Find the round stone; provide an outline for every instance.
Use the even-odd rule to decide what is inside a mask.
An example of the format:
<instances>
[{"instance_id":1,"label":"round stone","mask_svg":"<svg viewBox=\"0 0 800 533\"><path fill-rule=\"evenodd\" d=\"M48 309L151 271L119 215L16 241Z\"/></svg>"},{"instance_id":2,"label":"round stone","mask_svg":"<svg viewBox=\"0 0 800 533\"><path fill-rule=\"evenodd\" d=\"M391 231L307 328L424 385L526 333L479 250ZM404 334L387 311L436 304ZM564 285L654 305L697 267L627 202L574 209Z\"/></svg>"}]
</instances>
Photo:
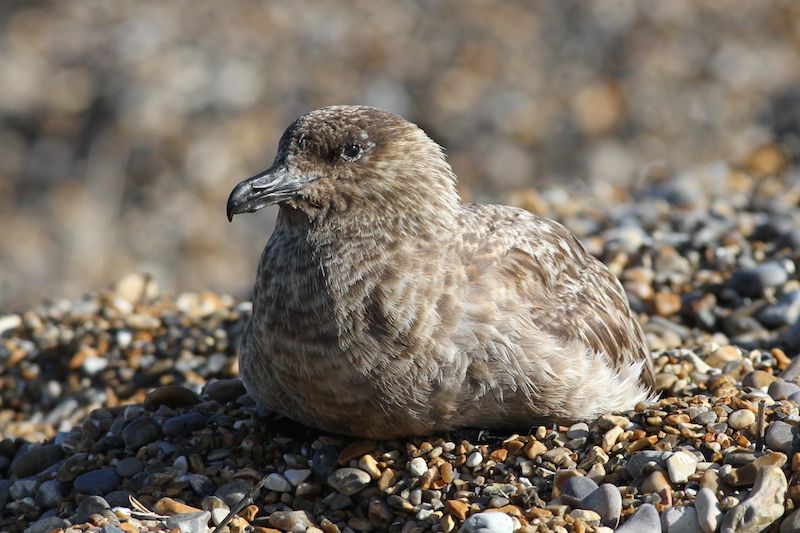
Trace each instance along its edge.
<instances>
[{"instance_id":1,"label":"round stone","mask_svg":"<svg viewBox=\"0 0 800 533\"><path fill-rule=\"evenodd\" d=\"M708 488L701 488L698 492L695 498L695 506L698 523L705 533L714 533L717 529L722 513L719 502L712 490Z\"/></svg>"},{"instance_id":2,"label":"round stone","mask_svg":"<svg viewBox=\"0 0 800 533\"><path fill-rule=\"evenodd\" d=\"M426 461L420 457L416 457L409 462L409 471L413 476L418 477L423 475L428 469Z\"/></svg>"},{"instance_id":3,"label":"round stone","mask_svg":"<svg viewBox=\"0 0 800 533\"><path fill-rule=\"evenodd\" d=\"M370 475L362 470L357 468L346 467L335 470L327 479L328 484L342 494L349 496L357 493L364 489L371 481Z\"/></svg>"},{"instance_id":4,"label":"round stone","mask_svg":"<svg viewBox=\"0 0 800 533\"><path fill-rule=\"evenodd\" d=\"M200 413L194 412L189 412L172 417L166 420L163 424L162 429L165 435L173 437L180 436L188 436L191 432L200 430L206 427L208 421L208 417Z\"/></svg>"},{"instance_id":5,"label":"round stone","mask_svg":"<svg viewBox=\"0 0 800 533\"><path fill-rule=\"evenodd\" d=\"M756 414L748 409L740 409L730 414L728 420L728 425L732 428L738 430L746 429L756 422Z\"/></svg>"},{"instance_id":6,"label":"round stone","mask_svg":"<svg viewBox=\"0 0 800 533\"><path fill-rule=\"evenodd\" d=\"M698 521L697 513L694 507L688 506L675 506L665 510L662 516L662 531L665 533L704 533Z\"/></svg>"},{"instance_id":7,"label":"round stone","mask_svg":"<svg viewBox=\"0 0 800 533\"><path fill-rule=\"evenodd\" d=\"M156 420L149 416L140 416L129 423L122 431L122 438L127 449L136 450L158 439L161 435L161 428Z\"/></svg>"},{"instance_id":8,"label":"round stone","mask_svg":"<svg viewBox=\"0 0 800 533\"><path fill-rule=\"evenodd\" d=\"M774 421L769 424L765 439L767 447L772 450L782 452L791 457L794 450L793 442L792 425L782 421Z\"/></svg>"},{"instance_id":9,"label":"round stone","mask_svg":"<svg viewBox=\"0 0 800 533\"><path fill-rule=\"evenodd\" d=\"M31 446L24 451L17 454L10 465L10 474L19 478L26 477L37 474L61 460L64 456L63 450L60 445L52 444L37 446Z\"/></svg>"},{"instance_id":10,"label":"round stone","mask_svg":"<svg viewBox=\"0 0 800 533\"><path fill-rule=\"evenodd\" d=\"M474 468L480 465L483 461L483 457L481 453L476 450L471 453L466 460L465 465L469 468Z\"/></svg>"},{"instance_id":11,"label":"round stone","mask_svg":"<svg viewBox=\"0 0 800 533\"><path fill-rule=\"evenodd\" d=\"M598 489L597 483L585 476L575 476L566 480L561 487L560 492L560 498L566 503L572 506L579 504L585 498Z\"/></svg>"},{"instance_id":12,"label":"round stone","mask_svg":"<svg viewBox=\"0 0 800 533\"><path fill-rule=\"evenodd\" d=\"M661 531L661 521L658 512L652 504L642 504L633 516L626 521L625 523L615 530L615 533L651 533Z\"/></svg>"},{"instance_id":13,"label":"round stone","mask_svg":"<svg viewBox=\"0 0 800 533\"><path fill-rule=\"evenodd\" d=\"M688 453L679 451L670 456L666 461L670 480L674 483L686 483L691 475L695 473L698 462L697 458Z\"/></svg>"},{"instance_id":14,"label":"round stone","mask_svg":"<svg viewBox=\"0 0 800 533\"><path fill-rule=\"evenodd\" d=\"M151 411L156 410L159 406L164 405L173 408L186 407L190 407L196 404L200 401L199 396L193 391L185 387L178 385L166 385L157 388L150 392L145 399L143 404L145 408Z\"/></svg>"},{"instance_id":15,"label":"round stone","mask_svg":"<svg viewBox=\"0 0 800 533\"><path fill-rule=\"evenodd\" d=\"M292 489L292 484L283 476L277 473L271 473L267 478L264 486L269 490L280 492L290 492Z\"/></svg>"},{"instance_id":16,"label":"round stone","mask_svg":"<svg viewBox=\"0 0 800 533\"><path fill-rule=\"evenodd\" d=\"M464 522L460 530L463 533L512 533L514 530L514 523L510 516L504 513L498 512L484 512L470 515Z\"/></svg>"},{"instance_id":17,"label":"round stone","mask_svg":"<svg viewBox=\"0 0 800 533\"><path fill-rule=\"evenodd\" d=\"M602 524L609 527L615 527L619 519L622 509L622 498L619 489L615 486L609 483L604 483L580 502L579 507L583 509L588 509L596 512L600 516Z\"/></svg>"},{"instance_id":18,"label":"round stone","mask_svg":"<svg viewBox=\"0 0 800 533\"><path fill-rule=\"evenodd\" d=\"M139 473L143 467L143 462L136 457L125 457L118 462L116 466L117 474L123 478L129 478Z\"/></svg>"},{"instance_id":19,"label":"round stone","mask_svg":"<svg viewBox=\"0 0 800 533\"><path fill-rule=\"evenodd\" d=\"M77 493L103 495L116 489L121 484L121 479L114 467L104 467L79 475L74 481L74 488Z\"/></svg>"}]
</instances>

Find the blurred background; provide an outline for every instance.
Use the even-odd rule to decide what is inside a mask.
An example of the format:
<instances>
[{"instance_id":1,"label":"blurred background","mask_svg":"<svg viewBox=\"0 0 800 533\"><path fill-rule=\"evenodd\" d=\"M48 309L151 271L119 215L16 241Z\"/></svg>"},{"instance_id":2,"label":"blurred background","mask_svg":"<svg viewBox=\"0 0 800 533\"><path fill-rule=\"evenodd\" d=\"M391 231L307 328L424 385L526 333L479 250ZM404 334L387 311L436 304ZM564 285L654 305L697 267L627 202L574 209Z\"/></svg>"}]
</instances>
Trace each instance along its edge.
<instances>
[{"instance_id":1,"label":"blurred background","mask_svg":"<svg viewBox=\"0 0 800 533\"><path fill-rule=\"evenodd\" d=\"M572 192L597 182L623 188L672 175L674 171L718 159L742 163L761 147L782 143L782 154L796 155L800 108L800 3L794 0L754 2L673 0L531 1L442 0L390 1L102 1L60 2L7 0L0 5L0 310L17 310L46 298L73 297L107 286L127 272L150 272L167 291L212 289L247 298L260 252L273 226L274 209L226 222L225 201L234 184L270 164L280 134L298 115L320 106L345 103L371 104L394 111L419 124L446 148L465 199L509 202L527 192L557 184Z\"/></svg>"}]
</instances>

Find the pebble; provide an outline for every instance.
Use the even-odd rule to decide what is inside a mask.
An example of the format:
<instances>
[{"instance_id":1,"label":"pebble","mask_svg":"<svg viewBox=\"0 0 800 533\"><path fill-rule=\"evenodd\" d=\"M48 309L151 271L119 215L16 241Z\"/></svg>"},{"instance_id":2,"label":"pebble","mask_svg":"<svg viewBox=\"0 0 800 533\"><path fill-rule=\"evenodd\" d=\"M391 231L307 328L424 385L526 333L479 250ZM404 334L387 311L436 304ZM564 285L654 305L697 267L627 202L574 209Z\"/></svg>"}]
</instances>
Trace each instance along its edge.
<instances>
[{"instance_id":1,"label":"pebble","mask_svg":"<svg viewBox=\"0 0 800 533\"><path fill-rule=\"evenodd\" d=\"M800 386L794 383L788 382L780 378L779 378L770 384L767 392L772 399L779 400L787 399L800 391Z\"/></svg>"},{"instance_id":2,"label":"pebble","mask_svg":"<svg viewBox=\"0 0 800 533\"><path fill-rule=\"evenodd\" d=\"M53 479L42 482L37 491L36 498L35 500L37 505L43 509L50 509L56 507L63 499L63 492L61 487L61 483L57 480Z\"/></svg>"},{"instance_id":3,"label":"pebble","mask_svg":"<svg viewBox=\"0 0 800 533\"><path fill-rule=\"evenodd\" d=\"M266 489L278 492L291 492L293 487L291 483L283 476L277 473L270 473L267 477L264 485Z\"/></svg>"},{"instance_id":4,"label":"pebble","mask_svg":"<svg viewBox=\"0 0 800 533\"><path fill-rule=\"evenodd\" d=\"M299 533L305 532L307 528L315 526L314 522L306 511L277 511L270 514L269 521L272 526L288 532Z\"/></svg>"},{"instance_id":5,"label":"pebble","mask_svg":"<svg viewBox=\"0 0 800 533\"><path fill-rule=\"evenodd\" d=\"M65 456L61 446L54 444L46 444L44 445L30 447L26 451L18 453L11 463L9 470L9 475L17 477L26 477L37 474L41 472L59 461Z\"/></svg>"},{"instance_id":6,"label":"pebble","mask_svg":"<svg viewBox=\"0 0 800 533\"><path fill-rule=\"evenodd\" d=\"M800 531L800 509L795 509L797 510L792 511L789 515L785 517L780 526L779 533L795 533Z\"/></svg>"},{"instance_id":7,"label":"pebble","mask_svg":"<svg viewBox=\"0 0 800 533\"><path fill-rule=\"evenodd\" d=\"M102 515L111 512L111 508L106 500L99 496L89 496L81 501L73 515L68 519L74 524L82 524L88 521L90 516L96 514Z\"/></svg>"},{"instance_id":8,"label":"pebble","mask_svg":"<svg viewBox=\"0 0 800 533\"><path fill-rule=\"evenodd\" d=\"M682 451L678 451L666 459L666 463L670 479L674 483L686 483L689 477L695 473L697 467L698 461L696 457Z\"/></svg>"},{"instance_id":9,"label":"pebble","mask_svg":"<svg viewBox=\"0 0 800 533\"><path fill-rule=\"evenodd\" d=\"M717 529L722 515L722 511L718 500L713 491L708 488L701 488L698 492L695 498L695 506L697 517L697 521L704 533L714 533Z\"/></svg>"},{"instance_id":10,"label":"pebble","mask_svg":"<svg viewBox=\"0 0 800 533\"><path fill-rule=\"evenodd\" d=\"M165 420L161 428L164 434L171 437L186 436L194 431L198 431L206 427L208 419L200 413L194 412L180 414Z\"/></svg>"},{"instance_id":11,"label":"pebble","mask_svg":"<svg viewBox=\"0 0 800 533\"><path fill-rule=\"evenodd\" d=\"M327 483L339 492L347 496L353 495L361 491L370 483L371 479L370 475L358 468L353 468L348 467L338 469L328 476Z\"/></svg>"},{"instance_id":12,"label":"pebble","mask_svg":"<svg viewBox=\"0 0 800 533\"><path fill-rule=\"evenodd\" d=\"M125 444L125 447L132 450L136 450L158 439L161 435L161 428L157 421L149 416L142 416L133 420L125 426L122 432L122 438Z\"/></svg>"},{"instance_id":13,"label":"pebble","mask_svg":"<svg viewBox=\"0 0 800 533\"><path fill-rule=\"evenodd\" d=\"M503 513L495 512L484 512L471 515L465 520L460 530L463 533L513 533L514 529L514 523L510 516Z\"/></svg>"},{"instance_id":14,"label":"pebble","mask_svg":"<svg viewBox=\"0 0 800 533\"><path fill-rule=\"evenodd\" d=\"M246 393L244 386L239 378L230 378L228 379L215 379L206 383L202 390L202 394L210 399L218 402L222 404L234 401L235 400Z\"/></svg>"},{"instance_id":15,"label":"pebble","mask_svg":"<svg viewBox=\"0 0 800 533\"><path fill-rule=\"evenodd\" d=\"M464 465L470 468L475 468L480 465L483 461L483 457L481 453L477 451L470 453Z\"/></svg>"},{"instance_id":16,"label":"pebble","mask_svg":"<svg viewBox=\"0 0 800 533\"><path fill-rule=\"evenodd\" d=\"M604 483L580 502L579 507L584 509L588 509L596 512L600 517L601 523L606 526L612 527L616 527L622 510L622 498L619 489L614 485L608 483Z\"/></svg>"},{"instance_id":17,"label":"pebble","mask_svg":"<svg viewBox=\"0 0 800 533\"><path fill-rule=\"evenodd\" d=\"M765 289L782 285L788 280L788 273L782 264L778 262L770 261L751 268L740 270L734 273L729 282L732 288L744 296L757 297L761 295Z\"/></svg>"},{"instance_id":18,"label":"pebble","mask_svg":"<svg viewBox=\"0 0 800 533\"><path fill-rule=\"evenodd\" d=\"M787 455L791 455L794 451L792 425L782 421L774 421L769 424L766 432L765 441L767 448L776 451L781 452Z\"/></svg>"},{"instance_id":19,"label":"pebble","mask_svg":"<svg viewBox=\"0 0 800 533\"><path fill-rule=\"evenodd\" d=\"M293 486L297 487L307 480L311 474L311 469L288 469L284 471L283 475Z\"/></svg>"},{"instance_id":20,"label":"pebble","mask_svg":"<svg viewBox=\"0 0 800 533\"><path fill-rule=\"evenodd\" d=\"M136 457L125 457L118 462L116 466L116 471L119 476L123 478L128 478L132 477L141 471L143 467L142 461Z\"/></svg>"},{"instance_id":21,"label":"pebble","mask_svg":"<svg viewBox=\"0 0 800 533\"><path fill-rule=\"evenodd\" d=\"M252 484L245 481L238 480L226 483L219 487L214 493L215 496L221 499L224 503L230 507L237 505L245 496L249 494L253 487Z\"/></svg>"},{"instance_id":22,"label":"pebble","mask_svg":"<svg viewBox=\"0 0 800 533\"><path fill-rule=\"evenodd\" d=\"M697 513L694 507L684 506L675 506L667 509L662 516L662 531L665 533L704 533L699 523Z\"/></svg>"},{"instance_id":23,"label":"pebble","mask_svg":"<svg viewBox=\"0 0 800 533\"><path fill-rule=\"evenodd\" d=\"M423 475L428 469L427 463L424 459L420 457L416 457L409 462L409 471L414 477L418 477Z\"/></svg>"},{"instance_id":24,"label":"pebble","mask_svg":"<svg viewBox=\"0 0 800 533\"><path fill-rule=\"evenodd\" d=\"M166 527L170 529L176 529L182 533L207 533L208 529L207 525L211 516L209 511L195 512L175 515L168 518L164 522Z\"/></svg>"},{"instance_id":25,"label":"pebble","mask_svg":"<svg viewBox=\"0 0 800 533\"><path fill-rule=\"evenodd\" d=\"M614 533L653 533L661 530L661 521L658 512L652 504L642 504L636 512L633 517L629 518L626 522L616 529Z\"/></svg>"},{"instance_id":26,"label":"pebble","mask_svg":"<svg viewBox=\"0 0 800 533\"><path fill-rule=\"evenodd\" d=\"M583 500L598 489L597 483L585 476L575 476L568 479L561 487L559 496L566 504L573 506L577 505Z\"/></svg>"},{"instance_id":27,"label":"pebble","mask_svg":"<svg viewBox=\"0 0 800 533\"><path fill-rule=\"evenodd\" d=\"M104 467L87 472L76 477L74 481L74 490L80 493L94 495L103 495L114 490L120 485L122 480L113 467Z\"/></svg>"},{"instance_id":28,"label":"pebble","mask_svg":"<svg viewBox=\"0 0 800 533\"><path fill-rule=\"evenodd\" d=\"M728 425L734 429L740 430L748 428L755 423L756 419L755 413L748 409L740 409L730 414L728 418Z\"/></svg>"},{"instance_id":29,"label":"pebble","mask_svg":"<svg viewBox=\"0 0 800 533\"><path fill-rule=\"evenodd\" d=\"M784 501L787 489L787 480L782 470L776 466L769 466L760 470L752 491L746 500L726 512L722 519L720 533L760 533L784 514Z\"/></svg>"},{"instance_id":30,"label":"pebble","mask_svg":"<svg viewBox=\"0 0 800 533\"><path fill-rule=\"evenodd\" d=\"M571 425L566 434L568 439L589 438L589 427L587 423L582 422Z\"/></svg>"}]
</instances>

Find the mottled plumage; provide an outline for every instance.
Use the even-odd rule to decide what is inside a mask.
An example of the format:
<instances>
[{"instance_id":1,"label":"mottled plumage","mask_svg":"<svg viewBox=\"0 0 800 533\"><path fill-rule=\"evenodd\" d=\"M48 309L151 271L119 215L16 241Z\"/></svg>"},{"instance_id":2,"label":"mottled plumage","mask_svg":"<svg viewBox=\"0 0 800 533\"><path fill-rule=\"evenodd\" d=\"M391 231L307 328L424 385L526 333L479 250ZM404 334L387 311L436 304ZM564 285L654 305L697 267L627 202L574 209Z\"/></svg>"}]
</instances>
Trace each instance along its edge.
<instances>
[{"instance_id":1,"label":"mottled plumage","mask_svg":"<svg viewBox=\"0 0 800 533\"><path fill-rule=\"evenodd\" d=\"M228 199L228 216L274 203L281 205L276 226L260 261L255 285L253 315L241 343L240 372L247 390L259 402L298 421L327 431L377 438L422 434L461 427L524 428L544 419L563 421L589 419L610 411L626 409L653 396L652 366L642 330L631 311L620 283L565 227L517 208L459 203L454 177L439 147L416 126L393 114L369 107L338 106L312 111L287 128L271 169L239 184Z\"/></svg>"}]
</instances>

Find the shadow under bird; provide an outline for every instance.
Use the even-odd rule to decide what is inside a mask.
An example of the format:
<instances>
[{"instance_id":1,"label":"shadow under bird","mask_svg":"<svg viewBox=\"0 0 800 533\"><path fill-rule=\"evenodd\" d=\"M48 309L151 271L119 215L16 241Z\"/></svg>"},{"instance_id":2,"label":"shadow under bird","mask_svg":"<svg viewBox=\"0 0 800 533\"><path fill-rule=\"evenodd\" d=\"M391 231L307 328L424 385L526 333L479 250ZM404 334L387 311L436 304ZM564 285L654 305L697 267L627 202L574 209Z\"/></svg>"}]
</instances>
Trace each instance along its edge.
<instances>
[{"instance_id":1,"label":"shadow under bird","mask_svg":"<svg viewBox=\"0 0 800 533\"><path fill-rule=\"evenodd\" d=\"M326 431L373 438L419 435L465 427L524 429L542 419L566 423L628 408L654 397L652 363L641 327L632 313L620 283L603 264L587 253L577 238L558 223L512 207L460 203L455 177L439 146L417 126L390 112L364 106L333 106L310 112L291 124L282 137L271 168L238 184L228 198L227 217L279 204L277 223L260 260L255 283L252 315L240 346L240 373L248 393L260 403L295 420Z\"/></svg>"}]
</instances>

